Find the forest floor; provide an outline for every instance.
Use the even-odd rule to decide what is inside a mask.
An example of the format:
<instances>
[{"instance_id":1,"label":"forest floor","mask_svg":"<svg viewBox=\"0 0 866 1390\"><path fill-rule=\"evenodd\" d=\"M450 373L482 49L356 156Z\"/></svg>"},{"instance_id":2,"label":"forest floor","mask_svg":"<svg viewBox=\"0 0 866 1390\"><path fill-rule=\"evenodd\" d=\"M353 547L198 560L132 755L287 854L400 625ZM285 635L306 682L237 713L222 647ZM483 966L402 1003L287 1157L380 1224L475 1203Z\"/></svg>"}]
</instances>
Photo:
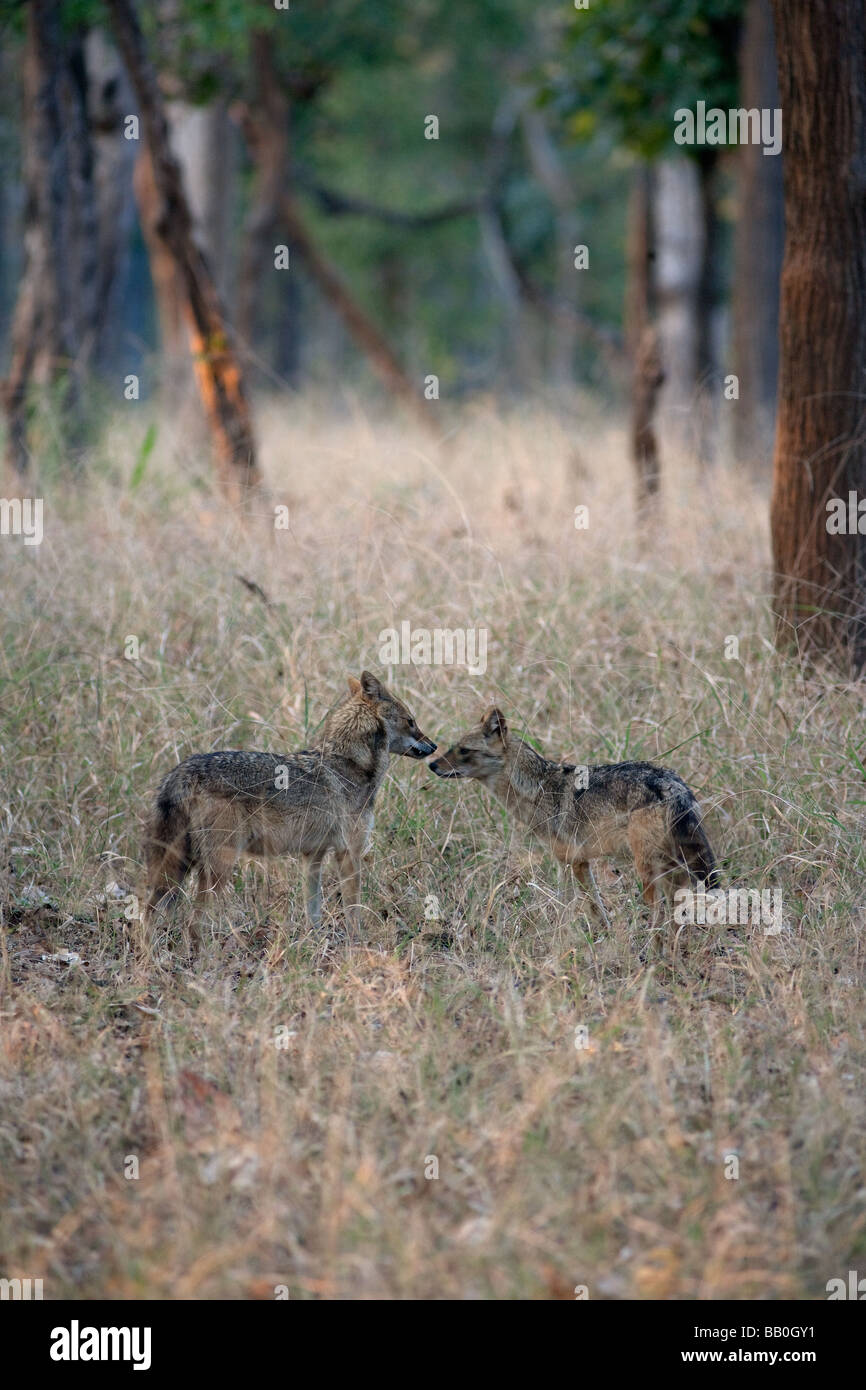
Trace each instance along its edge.
<instances>
[{"instance_id":1,"label":"forest floor","mask_svg":"<svg viewBox=\"0 0 866 1390\"><path fill-rule=\"evenodd\" d=\"M275 502L288 504L289 529L275 529L269 511L243 533L213 493L204 450L161 433L147 458L144 414L115 425L78 490L46 481L43 544L0 539L3 643L0 661L0 1275L43 1278L45 1297L172 1298L319 1298L575 1298L826 1298L826 1281L866 1267L864 926L864 693L827 671L806 673L774 652L768 606L767 484L721 468L706 481L683 459L668 465L662 512L654 529L635 530L624 433L588 406L569 424L552 412L469 408L443 445L400 423L331 417L312 400L260 403L263 462ZM443 747L492 699L552 757L583 763L639 758L672 765L699 794L728 886L782 892L782 928L697 926L677 958L644 962L645 923L633 872L598 872L611 931L591 927L551 856L476 785L437 781L423 765L396 758L380 798L360 938L347 939L328 865L324 936L307 933L295 860L239 869L224 917L192 965L183 953L182 910L145 959L137 951L142 822L157 779L185 754L224 747L284 750L308 746L321 717L364 666L387 679ZM380 633L408 621L413 628L487 628L487 671L407 664L383 671ZM588 506L589 526L575 527L575 506Z\"/></svg>"}]
</instances>

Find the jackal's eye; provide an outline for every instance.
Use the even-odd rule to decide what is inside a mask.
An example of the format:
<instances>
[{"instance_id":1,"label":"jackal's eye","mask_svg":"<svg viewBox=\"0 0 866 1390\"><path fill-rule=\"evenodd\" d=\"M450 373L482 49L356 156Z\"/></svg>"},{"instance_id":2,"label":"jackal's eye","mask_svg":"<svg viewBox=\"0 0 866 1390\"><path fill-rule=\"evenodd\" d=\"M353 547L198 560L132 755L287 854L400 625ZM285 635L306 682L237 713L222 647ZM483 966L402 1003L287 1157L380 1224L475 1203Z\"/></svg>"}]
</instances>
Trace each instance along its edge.
<instances>
[{"instance_id":1,"label":"jackal's eye","mask_svg":"<svg viewBox=\"0 0 866 1390\"><path fill-rule=\"evenodd\" d=\"M462 747L458 747L457 751L459 755L465 757L469 757L471 752L468 748Z\"/></svg>"}]
</instances>

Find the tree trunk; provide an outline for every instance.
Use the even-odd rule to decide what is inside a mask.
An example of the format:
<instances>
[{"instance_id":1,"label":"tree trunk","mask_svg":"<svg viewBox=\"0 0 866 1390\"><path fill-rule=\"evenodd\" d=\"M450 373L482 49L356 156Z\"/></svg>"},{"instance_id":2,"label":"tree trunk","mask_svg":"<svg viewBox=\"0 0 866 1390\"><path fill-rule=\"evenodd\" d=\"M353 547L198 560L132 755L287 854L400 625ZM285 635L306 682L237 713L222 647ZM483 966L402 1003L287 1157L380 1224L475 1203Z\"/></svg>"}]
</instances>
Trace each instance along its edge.
<instances>
[{"instance_id":1,"label":"tree trunk","mask_svg":"<svg viewBox=\"0 0 866 1390\"><path fill-rule=\"evenodd\" d=\"M700 333L698 305L703 254L703 222L698 171L695 160L681 158L662 161L655 170L653 209L655 232L655 272L658 328L666 373L666 384L660 403L665 436L694 449L697 443L694 413Z\"/></svg>"},{"instance_id":2,"label":"tree trunk","mask_svg":"<svg viewBox=\"0 0 866 1390\"><path fill-rule=\"evenodd\" d=\"M629 200L628 219L626 302L624 312L626 347L631 370L631 446L635 477L638 516L644 516L661 489L660 462L654 420L659 391L664 380L658 333L654 323L655 303L655 244L653 210L653 172L648 165L641 165L636 172Z\"/></svg>"},{"instance_id":3,"label":"tree trunk","mask_svg":"<svg viewBox=\"0 0 866 1390\"><path fill-rule=\"evenodd\" d=\"M151 163L154 189L160 203L152 227L171 257L180 276L183 290L183 311L187 324L196 380L215 445L216 459L223 487L231 498L247 502L252 490L261 486L254 438L241 367L232 346L228 326L211 273L196 238L179 164L172 153L163 100L150 62L132 0L107 0L115 37L137 97Z\"/></svg>"},{"instance_id":4,"label":"tree trunk","mask_svg":"<svg viewBox=\"0 0 866 1390\"><path fill-rule=\"evenodd\" d=\"M162 380L163 404L173 412L179 407L190 386L192 372L189 351L189 336L184 301L183 279L176 257L162 232L163 214L163 201L157 185L153 162L148 144L142 144L134 167L133 182L140 226L147 252L157 317Z\"/></svg>"},{"instance_id":5,"label":"tree trunk","mask_svg":"<svg viewBox=\"0 0 866 1390\"><path fill-rule=\"evenodd\" d=\"M696 451L699 464L704 466L715 461L718 443L718 423L721 394L721 382L718 367L718 313L722 295L720 280L720 229L717 201L718 161L716 152L705 153L698 166L702 231L700 271L697 296L697 354L694 405L696 416Z\"/></svg>"},{"instance_id":6,"label":"tree trunk","mask_svg":"<svg viewBox=\"0 0 866 1390\"><path fill-rule=\"evenodd\" d=\"M100 30L93 30L87 37L85 48L88 78L88 111L94 158L94 187L97 228L96 335L94 361L102 373L118 374L121 355L128 346L124 329L124 288L128 271L130 241L135 215L133 184L136 143L125 138L124 119L132 109L132 94L119 54Z\"/></svg>"},{"instance_id":7,"label":"tree trunk","mask_svg":"<svg viewBox=\"0 0 866 1390\"><path fill-rule=\"evenodd\" d=\"M2 392L7 421L7 465L21 478L29 469L28 430L29 397L32 386L62 382L61 405L65 417L64 441L73 454L82 441L82 381L95 344L97 264L96 233L93 205L93 166L87 114L87 86L81 33L63 34L58 0L34 0L27 6L27 35L24 74L24 178L26 194L23 271L12 325L10 367Z\"/></svg>"},{"instance_id":8,"label":"tree trunk","mask_svg":"<svg viewBox=\"0 0 866 1390\"><path fill-rule=\"evenodd\" d=\"M736 455L743 463L768 465L772 452L779 360L779 290L784 241L782 158L765 156L760 144L743 144L735 155L738 168L738 211L736 220L732 301L732 336L733 366L739 381L739 398L735 405L733 439ZM740 56L741 105L747 109L776 109L779 105L774 29L770 0L748 0Z\"/></svg>"},{"instance_id":9,"label":"tree trunk","mask_svg":"<svg viewBox=\"0 0 866 1390\"><path fill-rule=\"evenodd\" d=\"M236 152L234 127L229 119L226 101L216 98L205 106L194 106L182 101L169 101L166 111L174 152L180 165L195 230L206 257L218 291L224 302L228 302L231 204Z\"/></svg>"},{"instance_id":10,"label":"tree trunk","mask_svg":"<svg viewBox=\"0 0 866 1390\"><path fill-rule=\"evenodd\" d=\"M784 179L786 240L781 289L779 405L771 515L775 574L775 608L780 638L796 640L802 650L841 654L848 669L862 675L866 661L866 539L856 531L839 534L829 528L828 500L866 497L866 433L864 429L864 387L866 383L866 133L866 8L861 0L774 0L780 96L784 117Z\"/></svg>"}]
</instances>

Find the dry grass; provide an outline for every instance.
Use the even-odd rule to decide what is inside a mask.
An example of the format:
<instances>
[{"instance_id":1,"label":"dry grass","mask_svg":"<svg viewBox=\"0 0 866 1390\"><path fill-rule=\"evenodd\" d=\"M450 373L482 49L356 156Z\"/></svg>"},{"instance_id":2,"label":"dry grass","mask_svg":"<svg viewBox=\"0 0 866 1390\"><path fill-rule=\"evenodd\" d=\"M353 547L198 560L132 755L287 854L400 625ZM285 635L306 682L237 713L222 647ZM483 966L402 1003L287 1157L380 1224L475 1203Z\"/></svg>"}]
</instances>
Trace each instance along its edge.
<instances>
[{"instance_id":1,"label":"dry grass","mask_svg":"<svg viewBox=\"0 0 866 1390\"><path fill-rule=\"evenodd\" d=\"M863 959L863 691L788 666L772 652L766 602L766 496L724 471L702 492L684 463L668 474L664 520L651 540L635 534L622 436L586 408L569 426L554 414L470 410L442 448L392 422L330 421L310 401L262 407L265 466L277 499L291 503L291 530L239 534L214 497L194 449L179 467L163 435L140 488L128 486L144 424L122 419L81 496L47 488L43 546L0 540L4 641L0 682L2 1009L0 1013L0 1274L45 1278L45 1297L272 1297L275 1284L297 1297L571 1297L579 1284L594 1298L823 1297L826 1281L866 1262ZM194 749L303 747L350 672L378 664L379 631L407 619L416 627L488 627L490 667L482 680L452 668L396 668L392 683L430 733L447 741L491 695L552 754L587 763L637 756L668 761L701 795L730 883L784 891L785 931L707 931L679 966L642 964L642 915L630 874L601 885L614 931L601 938L569 900L553 860L478 789L437 782L424 768L398 759L380 801L361 940L348 941L336 913L325 944L305 934L296 864L246 867L222 925L191 968L168 930L151 961L137 962L126 894L140 892L140 820L156 777ZM234 579L238 572L262 585L269 608ZM590 505L590 530L574 530L574 505ZM739 637L740 661L724 659L727 636ZM140 639L140 660L123 657L128 635ZM77 965L42 959L61 950L79 954ZM123 1176L128 1155L140 1161L138 1181ZM724 1176L730 1153L739 1156L739 1179ZM577 1026L589 1027L589 1047L574 1048ZM425 1178L427 1156L438 1158L439 1180ZM441 919L424 918L433 893Z\"/></svg>"}]
</instances>

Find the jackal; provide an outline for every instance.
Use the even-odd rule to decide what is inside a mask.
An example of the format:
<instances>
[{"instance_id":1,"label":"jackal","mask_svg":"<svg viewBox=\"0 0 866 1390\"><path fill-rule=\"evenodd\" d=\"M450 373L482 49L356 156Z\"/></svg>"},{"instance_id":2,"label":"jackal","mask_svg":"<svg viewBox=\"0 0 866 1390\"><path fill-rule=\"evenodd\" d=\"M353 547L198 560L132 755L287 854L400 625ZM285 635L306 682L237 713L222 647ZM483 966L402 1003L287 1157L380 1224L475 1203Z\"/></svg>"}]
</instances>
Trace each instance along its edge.
<instances>
[{"instance_id":1,"label":"jackal","mask_svg":"<svg viewBox=\"0 0 866 1390\"><path fill-rule=\"evenodd\" d=\"M359 923L360 861L369 851L373 828L373 803L393 753L421 760L437 747L421 732L410 710L366 670L359 679L348 677L349 691L326 718L316 749L280 754L229 750L190 756L169 772L158 788L145 842L149 896L144 916L145 924L158 907L174 901L189 870L198 870L198 902L223 890L239 856L300 855L304 866L307 924L316 929L321 921L323 861L329 849L335 850L340 877L341 897L350 928Z\"/></svg>"},{"instance_id":2,"label":"jackal","mask_svg":"<svg viewBox=\"0 0 866 1390\"><path fill-rule=\"evenodd\" d=\"M693 793L675 772L649 763L628 762L587 767L551 762L508 730L505 718L497 708L487 709L479 725L462 735L456 744L428 766L438 777L478 779L524 823L549 843L558 860L570 867L580 884L587 890L594 888L588 866L593 859L630 852L641 881L644 899L651 911L651 926L659 926L662 912L659 883L668 894L676 884L701 879L708 888L717 885L714 855L701 823L701 813Z\"/></svg>"}]
</instances>

